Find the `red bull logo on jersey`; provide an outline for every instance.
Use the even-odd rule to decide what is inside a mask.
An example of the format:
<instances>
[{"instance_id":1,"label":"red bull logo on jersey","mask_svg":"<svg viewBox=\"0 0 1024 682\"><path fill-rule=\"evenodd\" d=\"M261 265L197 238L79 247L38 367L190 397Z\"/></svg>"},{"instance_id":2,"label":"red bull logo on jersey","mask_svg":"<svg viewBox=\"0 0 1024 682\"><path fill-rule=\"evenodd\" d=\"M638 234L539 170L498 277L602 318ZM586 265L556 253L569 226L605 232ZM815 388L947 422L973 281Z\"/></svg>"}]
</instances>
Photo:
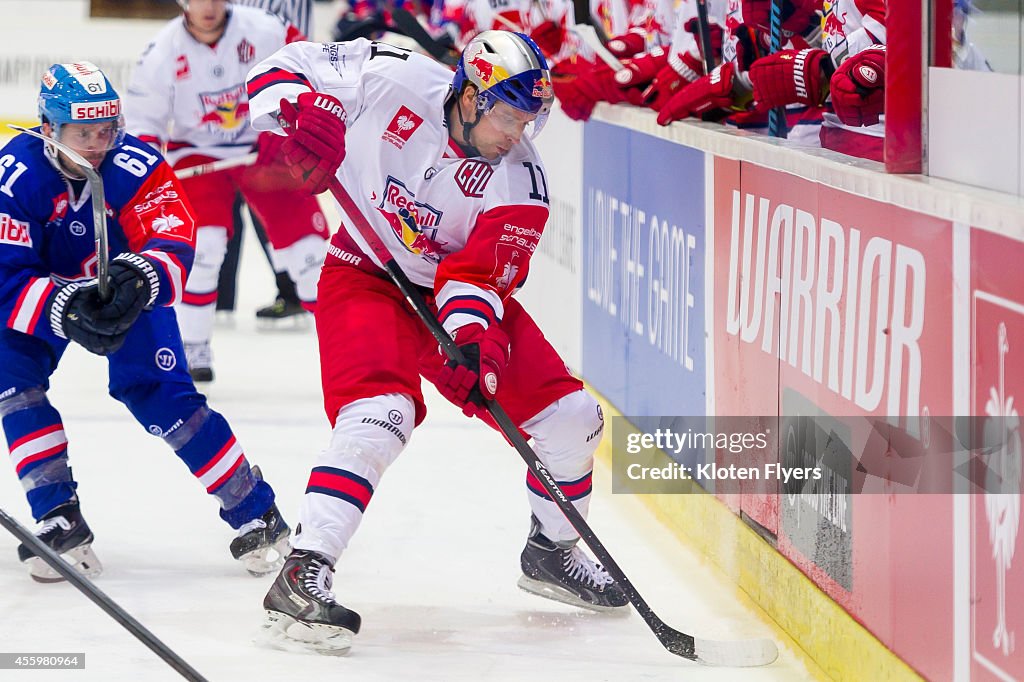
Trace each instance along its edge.
<instances>
[{"instance_id":1,"label":"red bull logo on jersey","mask_svg":"<svg viewBox=\"0 0 1024 682\"><path fill-rule=\"evenodd\" d=\"M836 51L838 47L846 42L845 26L847 22L847 11L841 9L838 2L834 0L830 2L826 0L824 6L825 13L822 22L822 48L835 57L841 57L845 49Z\"/></svg>"},{"instance_id":2,"label":"red bull logo on jersey","mask_svg":"<svg viewBox=\"0 0 1024 682\"><path fill-rule=\"evenodd\" d=\"M205 124L216 130L235 133L232 138L246 130L249 113L249 107L244 84L242 83L229 89L211 93L201 93L200 98L202 109L200 124Z\"/></svg>"},{"instance_id":3,"label":"red bull logo on jersey","mask_svg":"<svg viewBox=\"0 0 1024 682\"><path fill-rule=\"evenodd\" d=\"M446 244L436 239L441 212L428 205L416 202L414 196L402 183L390 175L378 210L388 223L396 237L403 243L407 250L437 264L448 251L444 248Z\"/></svg>"},{"instance_id":4,"label":"red bull logo on jersey","mask_svg":"<svg viewBox=\"0 0 1024 682\"><path fill-rule=\"evenodd\" d=\"M13 218L7 214L0 213L0 243L18 246L32 247L32 241L28 222L20 221Z\"/></svg>"},{"instance_id":5,"label":"red bull logo on jersey","mask_svg":"<svg viewBox=\"0 0 1024 682\"><path fill-rule=\"evenodd\" d=\"M77 103L72 103L71 108L71 119L74 121L84 121L115 118L119 116L121 112L119 99L113 99L99 102Z\"/></svg>"}]
</instances>

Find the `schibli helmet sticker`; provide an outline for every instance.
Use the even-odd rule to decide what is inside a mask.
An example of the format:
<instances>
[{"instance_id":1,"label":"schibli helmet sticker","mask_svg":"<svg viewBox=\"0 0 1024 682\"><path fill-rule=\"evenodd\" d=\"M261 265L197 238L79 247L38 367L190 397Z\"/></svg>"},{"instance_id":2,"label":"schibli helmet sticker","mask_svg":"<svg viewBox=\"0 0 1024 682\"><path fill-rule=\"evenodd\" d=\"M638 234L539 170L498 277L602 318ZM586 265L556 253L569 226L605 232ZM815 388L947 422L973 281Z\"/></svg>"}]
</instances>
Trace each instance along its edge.
<instances>
[{"instance_id":1,"label":"schibli helmet sticker","mask_svg":"<svg viewBox=\"0 0 1024 682\"><path fill-rule=\"evenodd\" d=\"M42 77L38 102L38 109L41 122L50 124L53 128L55 138L60 139L60 128L66 124L89 124L108 123L113 126L107 145L107 150L115 148L123 142L125 131L120 98L110 82L96 65L87 61L52 65Z\"/></svg>"},{"instance_id":2,"label":"schibli helmet sticker","mask_svg":"<svg viewBox=\"0 0 1024 682\"><path fill-rule=\"evenodd\" d=\"M472 84L477 90L477 107L481 115L489 111L499 101L527 114L536 115L529 137L535 137L543 127L553 102L551 77L545 57L534 41L524 34L497 30L483 31L472 39L463 52L456 69L451 88L457 96L462 93L467 84Z\"/></svg>"}]
</instances>

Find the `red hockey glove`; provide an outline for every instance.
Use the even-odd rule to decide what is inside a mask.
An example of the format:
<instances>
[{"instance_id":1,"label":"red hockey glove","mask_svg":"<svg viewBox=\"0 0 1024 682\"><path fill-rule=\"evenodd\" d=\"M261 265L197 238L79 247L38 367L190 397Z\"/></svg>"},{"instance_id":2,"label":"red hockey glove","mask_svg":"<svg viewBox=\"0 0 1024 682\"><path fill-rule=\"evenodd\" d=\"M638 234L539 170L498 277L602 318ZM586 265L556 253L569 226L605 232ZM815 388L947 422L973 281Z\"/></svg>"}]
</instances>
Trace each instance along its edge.
<instances>
[{"instance_id":1,"label":"red hockey glove","mask_svg":"<svg viewBox=\"0 0 1024 682\"><path fill-rule=\"evenodd\" d=\"M550 57L555 55L561 50L565 35L564 29L552 21L548 20L541 23L530 32L530 37L538 46L546 56Z\"/></svg>"},{"instance_id":2,"label":"red hockey glove","mask_svg":"<svg viewBox=\"0 0 1024 682\"><path fill-rule=\"evenodd\" d=\"M787 32L794 33L802 33L811 25L814 20L819 20L818 12L823 12L823 0L783 0L782 9L782 29ZM755 25L763 31L770 33L772 0L742 0L742 16L745 23Z\"/></svg>"},{"instance_id":3,"label":"red hockey glove","mask_svg":"<svg viewBox=\"0 0 1024 682\"><path fill-rule=\"evenodd\" d=\"M828 91L828 75L824 69L831 68L831 62L825 50L808 48L803 50L783 50L756 60L748 73L752 83L756 110L762 111L795 103L818 107L823 104Z\"/></svg>"},{"instance_id":4,"label":"red hockey glove","mask_svg":"<svg viewBox=\"0 0 1024 682\"><path fill-rule=\"evenodd\" d=\"M884 111L885 59L885 46L876 45L849 57L838 67L830 82L833 109L843 123L852 126L861 126L872 125L879 122L879 117Z\"/></svg>"},{"instance_id":5,"label":"red hockey glove","mask_svg":"<svg viewBox=\"0 0 1024 682\"><path fill-rule=\"evenodd\" d=\"M651 52L633 59L625 59L622 63L625 68L616 71L603 62L599 62L590 69L580 71L577 77L578 87L585 96L596 102L602 101L614 104L626 101L635 105L643 105L643 89L650 83L661 68L667 61L667 55L660 47Z\"/></svg>"},{"instance_id":6,"label":"red hockey glove","mask_svg":"<svg viewBox=\"0 0 1024 682\"><path fill-rule=\"evenodd\" d=\"M715 23L709 23L710 51L712 58L716 61L721 58L723 39L723 30L721 26ZM701 44L700 29L700 25L697 18L690 18L684 26L684 29L696 37L698 46Z\"/></svg>"},{"instance_id":7,"label":"red hockey glove","mask_svg":"<svg viewBox=\"0 0 1024 682\"><path fill-rule=\"evenodd\" d=\"M728 109L733 103L733 96L732 92L735 68L731 62L726 62L717 67L708 75L685 87L670 98L660 111L657 120L659 125L667 125L673 121L692 116L697 117L714 109Z\"/></svg>"},{"instance_id":8,"label":"red hockey glove","mask_svg":"<svg viewBox=\"0 0 1024 682\"><path fill-rule=\"evenodd\" d=\"M287 137L270 132L261 132L257 138L256 147L257 156L256 165L261 166L275 165L284 161L282 154L282 148Z\"/></svg>"},{"instance_id":9,"label":"red hockey glove","mask_svg":"<svg viewBox=\"0 0 1024 682\"><path fill-rule=\"evenodd\" d=\"M436 384L440 393L451 402L460 407L466 415L472 417L484 410L484 398L493 399L498 392L501 375L508 362L510 351L509 338L496 322L485 329L481 324L473 323L455 329L453 337L467 361L462 365L449 360L442 369Z\"/></svg>"},{"instance_id":10,"label":"red hockey glove","mask_svg":"<svg viewBox=\"0 0 1024 682\"><path fill-rule=\"evenodd\" d=\"M313 194L318 194L326 190L330 181L345 157L345 125L346 113L341 103L336 98L323 93L309 92L298 95L297 107L283 98L280 103L281 115L289 136L282 146L282 151L293 175Z\"/></svg>"},{"instance_id":11,"label":"red hockey glove","mask_svg":"<svg viewBox=\"0 0 1024 682\"><path fill-rule=\"evenodd\" d=\"M703 72L703 66L698 58L688 52L669 59L661 68L643 94L644 103L655 111L660 111L669 100L673 96L683 87L698 80Z\"/></svg>"},{"instance_id":12,"label":"red hockey glove","mask_svg":"<svg viewBox=\"0 0 1024 682\"><path fill-rule=\"evenodd\" d=\"M559 102L562 111L570 118L577 121L585 121L589 119L597 102L581 90L578 82L579 72L595 67L593 63L572 56L554 65L551 70L554 93Z\"/></svg>"},{"instance_id":13,"label":"red hockey glove","mask_svg":"<svg viewBox=\"0 0 1024 682\"><path fill-rule=\"evenodd\" d=\"M607 49L615 56L621 59L631 57L643 51L646 46L646 42L644 38L641 34L631 32L611 38L606 45Z\"/></svg>"}]
</instances>

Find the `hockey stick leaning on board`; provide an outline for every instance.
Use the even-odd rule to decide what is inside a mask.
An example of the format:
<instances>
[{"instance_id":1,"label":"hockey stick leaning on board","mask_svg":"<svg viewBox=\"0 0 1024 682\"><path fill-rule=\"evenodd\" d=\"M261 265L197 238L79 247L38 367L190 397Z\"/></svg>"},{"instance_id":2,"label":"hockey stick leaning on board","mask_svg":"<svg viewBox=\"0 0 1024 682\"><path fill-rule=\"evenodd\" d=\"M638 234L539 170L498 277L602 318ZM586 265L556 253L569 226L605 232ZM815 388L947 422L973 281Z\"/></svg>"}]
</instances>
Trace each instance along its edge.
<instances>
[{"instance_id":1,"label":"hockey stick leaning on board","mask_svg":"<svg viewBox=\"0 0 1024 682\"><path fill-rule=\"evenodd\" d=\"M485 400L487 409L503 434L515 448L563 514L594 554L597 560L620 585L635 608L664 647L671 653L706 665L736 667L762 666L772 663L778 656L777 646L772 640L718 641L701 639L671 628L657 616L632 584L576 508L568 499L511 419L497 401ZM399 289L448 357L458 363L466 362L463 353L429 308L419 290L412 283L382 242L338 179L333 177L328 188ZM281 116L279 121L283 129L289 130L288 122Z\"/></svg>"},{"instance_id":2,"label":"hockey stick leaning on board","mask_svg":"<svg viewBox=\"0 0 1024 682\"><path fill-rule=\"evenodd\" d=\"M243 166L248 166L254 164L258 158L258 153L254 152L242 156L219 160L185 168L175 170L176 177L181 180L228 169Z\"/></svg>"},{"instance_id":3,"label":"hockey stick leaning on board","mask_svg":"<svg viewBox=\"0 0 1024 682\"><path fill-rule=\"evenodd\" d=\"M196 682L206 682L205 678L177 654L119 606L88 579L82 575L3 510L0 508L0 524L19 540L31 549L35 555L41 559L156 654L184 678Z\"/></svg>"},{"instance_id":4,"label":"hockey stick leaning on board","mask_svg":"<svg viewBox=\"0 0 1024 682\"><path fill-rule=\"evenodd\" d=\"M107 232L105 193L102 179L91 163L71 148L39 132L12 124L7 125L12 129L41 139L48 144L52 145L65 155L72 164L85 176L90 188L97 258L97 290L102 301L109 301L111 297L109 285L109 254Z\"/></svg>"}]
</instances>

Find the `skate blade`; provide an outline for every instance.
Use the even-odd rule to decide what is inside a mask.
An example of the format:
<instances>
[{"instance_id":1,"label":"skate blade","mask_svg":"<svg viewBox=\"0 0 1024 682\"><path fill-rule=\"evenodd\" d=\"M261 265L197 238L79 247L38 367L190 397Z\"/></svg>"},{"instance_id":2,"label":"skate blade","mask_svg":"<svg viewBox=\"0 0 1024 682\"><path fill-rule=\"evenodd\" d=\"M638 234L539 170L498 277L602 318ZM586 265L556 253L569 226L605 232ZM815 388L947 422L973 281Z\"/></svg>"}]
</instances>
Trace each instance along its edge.
<instances>
[{"instance_id":1,"label":"skate blade","mask_svg":"<svg viewBox=\"0 0 1024 682\"><path fill-rule=\"evenodd\" d=\"M255 640L257 644L283 651L306 653L310 652L330 656L343 656L348 654L351 648L353 633L346 628L322 624L305 623L285 614L266 609L266 617L259 634Z\"/></svg>"},{"instance_id":2,"label":"skate blade","mask_svg":"<svg viewBox=\"0 0 1024 682\"><path fill-rule=\"evenodd\" d=\"M282 318L257 318L256 329L262 332L300 332L308 330L312 325L312 315L306 312Z\"/></svg>"},{"instance_id":3,"label":"skate blade","mask_svg":"<svg viewBox=\"0 0 1024 682\"><path fill-rule=\"evenodd\" d=\"M544 582L530 578L523 574L517 582L517 586L524 591L545 598L573 606L601 613L628 614L630 611L628 603L622 606L612 606L596 605L585 601L567 589Z\"/></svg>"},{"instance_id":4,"label":"skate blade","mask_svg":"<svg viewBox=\"0 0 1024 682\"><path fill-rule=\"evenodd\" d=\"M252 576L259 577L279 570L283 564L285 559L291 551L288 534L286 536L272 545L258 549L243 555L239 559Z\"/></svg>"},{"instance_id":5,"label":"skate blade","mask_svg":"<svg viewBox=\"0 0 1024 682\"><path fill-rule=\"evenodd\" d=\"M90 579L97 577L102 573L102 565L91 549L91 545L84 545L72 549L61 555L77 572ZM26 560L30 576L34 581L42 583L52 583L61 582L66 579L40 558L34 556Z\"/></svg>"}]
</instances>

